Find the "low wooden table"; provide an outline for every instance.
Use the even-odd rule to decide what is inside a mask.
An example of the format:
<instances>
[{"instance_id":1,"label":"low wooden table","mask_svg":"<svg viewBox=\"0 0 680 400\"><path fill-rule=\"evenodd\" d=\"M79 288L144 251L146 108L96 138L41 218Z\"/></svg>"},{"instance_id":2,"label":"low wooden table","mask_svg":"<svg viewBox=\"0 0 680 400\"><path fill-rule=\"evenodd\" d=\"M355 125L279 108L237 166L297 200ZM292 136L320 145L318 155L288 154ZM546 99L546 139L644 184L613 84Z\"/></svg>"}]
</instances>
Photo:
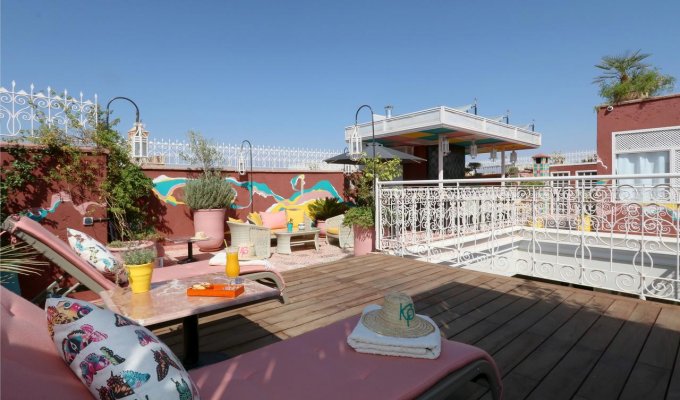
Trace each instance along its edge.
<instances>
[{"instance_id":1,"label":"low wooden table","mask_svg":"<svg viewBox=\"0 0 680 400\"><path fill-rule=\"evenodd\" d=\"M276 252L279 254L292 254L291 246L302 245L313 242L317 251L319 250L319 246L318 239L320 230L315 228L301 230L290 232L283 230L275 230L274 233L276 235L277 245ZM294 241L291 239L297 239Z\"/></svg>"},{"instance_id":2,"label":"low wooden table","mask_svg":"<svg viewBox=\"0 0 680 400\"><path fill-rule=\"evenodd\" d=\"M209 281L215 283L229 283L235 280L226 277L222 272L154 283L149 292L136 294L132 293L130 288L117 288L99 293L105 304L110 310L133 320L143 326L151 326L182 319L184 340L184 364L188 368L198 365L199 357L198 314L219 311L240 306L246 304L275 298L280 295L278 290L244 278L235 278L246 287L244 293L235 298L187 296L186 289L196 283Z\"/></svg>"}]
</instances>

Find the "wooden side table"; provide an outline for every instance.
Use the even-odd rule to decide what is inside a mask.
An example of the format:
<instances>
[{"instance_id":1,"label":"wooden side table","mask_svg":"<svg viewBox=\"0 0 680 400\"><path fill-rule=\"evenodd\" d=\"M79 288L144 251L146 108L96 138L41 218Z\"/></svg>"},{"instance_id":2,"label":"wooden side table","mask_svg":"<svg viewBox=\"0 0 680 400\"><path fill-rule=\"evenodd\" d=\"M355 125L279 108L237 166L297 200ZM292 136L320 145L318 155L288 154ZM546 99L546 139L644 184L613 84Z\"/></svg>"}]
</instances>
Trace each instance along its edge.
<instances>
[{"instance_id":1,"label":"wooden side table","mask_svg":"<svg viewBox=\"0 0 680 400\"><path fill-rule=\"evenodd\" d=\"M303 245L307 243L314 243L316 250L319 251L319 246L318 239L320 230L315 228L298 231L289 232L285 230L275 230L274 233L276 235L277 245L276 252L279 254L292 254L291 246Z\"/></svg>"}]
</instances>

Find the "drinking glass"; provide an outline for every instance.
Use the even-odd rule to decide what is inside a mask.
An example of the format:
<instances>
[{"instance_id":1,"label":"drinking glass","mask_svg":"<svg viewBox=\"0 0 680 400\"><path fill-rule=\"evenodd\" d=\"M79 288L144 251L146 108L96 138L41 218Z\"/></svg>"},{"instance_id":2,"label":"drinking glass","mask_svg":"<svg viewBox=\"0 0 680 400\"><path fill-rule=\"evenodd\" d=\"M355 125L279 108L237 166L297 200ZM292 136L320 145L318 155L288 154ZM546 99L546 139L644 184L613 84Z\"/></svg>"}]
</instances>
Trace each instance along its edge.
<instances>
[{"instance_id":1,"label":"drinking glass","mask_svg":"<svg viewBox=\"0 0 680 400\"><path fill-rule=\"evenodd\" d=\"M238 277L240 273L240 269L238 257L238 248L229 248L227 250L226 275L230 278L234 278Z\"/></svg>"}]
</instances>

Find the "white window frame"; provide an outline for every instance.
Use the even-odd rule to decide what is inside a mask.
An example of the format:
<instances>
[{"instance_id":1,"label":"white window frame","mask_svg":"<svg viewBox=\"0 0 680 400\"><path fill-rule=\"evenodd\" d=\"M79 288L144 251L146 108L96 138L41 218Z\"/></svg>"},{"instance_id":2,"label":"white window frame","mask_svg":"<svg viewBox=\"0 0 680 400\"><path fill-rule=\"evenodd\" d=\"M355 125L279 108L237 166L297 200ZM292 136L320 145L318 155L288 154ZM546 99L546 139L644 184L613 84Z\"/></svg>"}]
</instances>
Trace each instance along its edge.
<instances>
[{"instance_id":1,"label":"white window frame","mask_svg":"<svg viewBox=\"0 0 680 400\"><path fill-rule=\"evenodd\" d=\"M551 181L551 186L556 187L565 187L569 185L569 179L564 179L566 180L561 180ZM556 176L560 177L564 176L568 177L571 176L570 172L568 171L553 171L555 172L550 172L551 176Z\"/></svg>"},{"instance_id":2,"label":"white window frame","mask_svg":"<svg viewBox=\"0 0 680 400\"><path fill-rule=\"evenodd\" d=\"M592 179L594 180L578 180L577 182L577 186L582 187L588 188L592 188L595 184L596 180ZM597 170L578 170L580 171L576 171L576 176L596 176L597 174Z\"/></svg>"}]
</instances>

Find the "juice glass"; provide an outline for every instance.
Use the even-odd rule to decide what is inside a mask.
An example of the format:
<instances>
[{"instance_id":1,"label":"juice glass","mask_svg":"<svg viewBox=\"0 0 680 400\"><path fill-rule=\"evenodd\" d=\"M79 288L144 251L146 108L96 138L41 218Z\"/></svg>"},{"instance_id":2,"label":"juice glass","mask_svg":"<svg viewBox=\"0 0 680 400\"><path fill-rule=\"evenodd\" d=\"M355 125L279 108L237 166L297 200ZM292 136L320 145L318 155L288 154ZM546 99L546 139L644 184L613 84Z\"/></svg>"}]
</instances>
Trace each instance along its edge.
<instances>
[{"instance_id":1,"label":"juice glass","mask_svg":"<svg viewBox=\"0 0 680 400\"><path fill-rule=\"evenodd\" d=\"M234 278L238 277L240 273L240 269L238 257L238 248L228 248L227 250L226 275L230 278Z\"/></svg>"}]
</instances>

